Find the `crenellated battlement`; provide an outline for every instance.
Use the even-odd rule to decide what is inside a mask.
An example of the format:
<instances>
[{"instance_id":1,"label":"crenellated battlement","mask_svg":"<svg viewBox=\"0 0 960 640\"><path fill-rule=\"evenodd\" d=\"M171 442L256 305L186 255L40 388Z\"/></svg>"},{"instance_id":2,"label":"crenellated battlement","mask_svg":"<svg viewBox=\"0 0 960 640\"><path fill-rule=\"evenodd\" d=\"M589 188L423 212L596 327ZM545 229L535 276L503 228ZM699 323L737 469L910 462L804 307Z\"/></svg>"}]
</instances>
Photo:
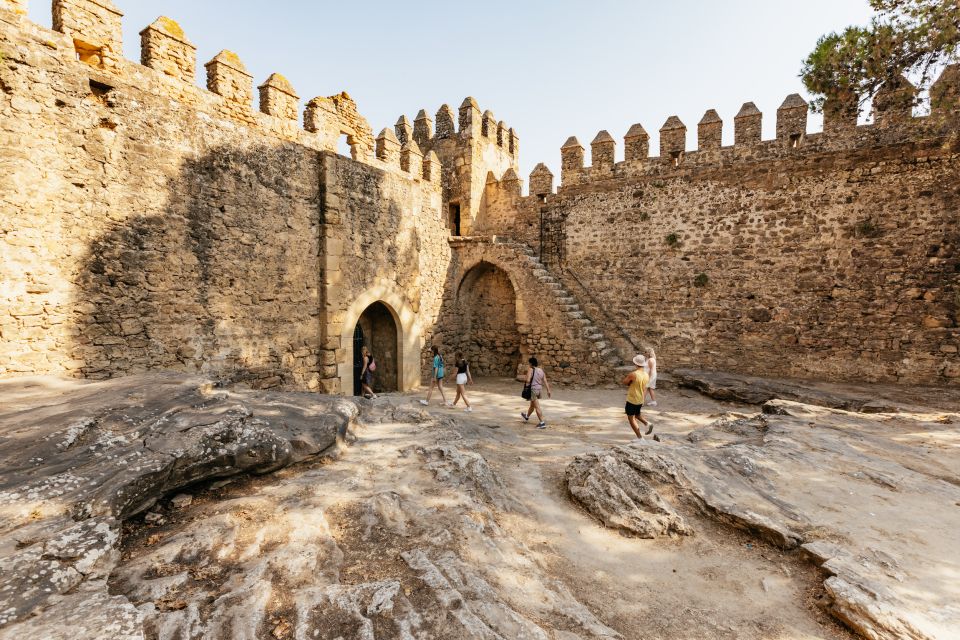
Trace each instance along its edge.
<instances>
[{"instance_id":1,"label":"crenellated battlement","mask_svg":"<svg viewBox=\"0 0 960 640\"><path fill-rule=\"evenodd\" d=\"M456 235L471 233L473 225L484 208L487 183L491 179L498 184L510 171L515 177L519 160L519 138L515 130L503 120L498 120L491 109L482 110L476 98L468 96L461 102L456 114L449 104L442 104L432 120L426 109L419 109L411 127L410 118L405 114L398 117L393 132L401 146L409 140L425 155L424 172L432 165L425 159L432 153L442 166L443 199L449 211L451 231Z\"/></svg>"},{"instance_id":2,"label":"crenellated battlement","mask_svg":"<svg viewBox=\"0 0 960 640\"><path fill-rule=\"evenodd\" d=\"M161 16L153 23L140 32L141 40L141 64L182 82L191 84L195 83L196 67L196 48L187 38L179 24L174 20Z\"/></svg>"},{"instance_id":3,"label":"crenellated battlement","mask_svg":"<svg viewBox=\"0 0 960 640\"><path fill-rule=\"evenodd\" d=\"M408 122L395 154L387 150L383 158L374 152L375 141L368 123L358 112L355 104L345 92L335 96L313 98L305 106L300 127L300 98L290 81L279 73L273 73L254 91L254 79L237 53L224 49L204 65L206 75L203 89L196 86L197 49L179 24L171 18L162 16L139 32L141 43L140 66L122 57L122 14L111 0L52 0L52 29L66 37L64 45L77 60L113 80L104 79L106 84L132 81L143 74L144 67L157 73L162 82L152 83L149 88L198 107L212 107L218 115L282 138L293 140L318 150L336 152L340 137L346 136L354 160L404 174L429 184L434 181L422 173L400 168L400 148L412 135ZM35 29L44 29L26 19L27 0L0 0L0 11L11 11ZM422 163L411 161L407 167L419 167Z\"/></svg>"},{"instance_id":4,"label":"crenellated battlement","mask_svg":"<svg viewBox=\"0 0 960 640\"><path fill-rule=\"evenodd\" d=\"M482 140L496 147L515 160L519 154L519 138L515 130L502 120L497 120L493 112L489 109L482 112L475 98L469 96L461 103L456 116L448 104L443 104L436 112L435 119L431 119L426 109L419 109L411 127L408 115L400 115L395 126L395 132L401 144L406 137L411 137L422 147L428 147L438 144L441 140L456 139L467 141L475 141Z\"/></svg>"},{"instance_id":5,"label":"crenellated battlement","mask_svg":"<svg viewBox=\"0 0 960 640\"><path fill-rule=\"evenodd\" d=\"M565 187L586 183L644 174L668 176L673 172L719 166L729 169L732 163L751 163L828 152L853 151L881 146L906 143L920 138L941 136L960 125L960 64L946 67L931 89L931 113L927 116L913 116L912 111L918 91L904 77L880 89L873 102L873 124L857 125L856 98L828 100L825 106L823 131L808 132L808 104L798 93L787 96L776 111L776 137L771 140L762 140L763 112L752 102L745 102L734 118L734 145L722 145L723 120L714 108L707 110L697 125L697 149L687 150L687 126L676 116L670 116L660 129L659 155L651 156L649 152L649 137L641 124L634 124L624 137L624 160L615 163L616 142L607 131L601 131L591 144L591 166L585 166L584 148L575 137L570 137L561 148L561 183Z\"/></svg>"}]
</instances>

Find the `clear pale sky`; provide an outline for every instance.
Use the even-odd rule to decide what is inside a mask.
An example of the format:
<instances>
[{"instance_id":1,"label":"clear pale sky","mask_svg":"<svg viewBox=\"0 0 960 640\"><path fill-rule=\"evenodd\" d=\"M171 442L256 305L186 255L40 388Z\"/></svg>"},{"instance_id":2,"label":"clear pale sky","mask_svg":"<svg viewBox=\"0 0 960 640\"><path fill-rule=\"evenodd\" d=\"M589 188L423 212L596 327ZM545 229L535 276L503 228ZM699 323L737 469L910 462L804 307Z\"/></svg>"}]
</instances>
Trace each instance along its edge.
<instances>
[{"instance_id":1,"label":"clear pale sky","mask_svg":"<svg viewBox=\"0 0 960 640\"><path fill-rule=\"evenodd\" d=\"M724 144L732 144L734 116L744 101L754 101L764 114L764 138L773 137L776 109L788 93L803 93L798 74L802 60L822 34L855 23L864 24L871 14L866 0L671 0L488 0L483 2L354 0L325 1L281 0L113 0L124 13L125 55L139 62L139 31L162 13L178 21L198 49L198 83L204 83L203 64L225 47L238 53L259 84L275 70L289 77L304 103L313 96L349 92L376 133L405 113L412 121L420 107L432 115L444 101L456 109L467 94L515 129L520 137L522 178L542 160L559 176L559 147L572 134L587 148L598 131L605 128L618 140L617 159L623 159L622 137L632 123L640 122L651 135L651 150L656 154L658 129L670 115L678 115L688 128L688 150L696 147L696 125L707 108L716 108L724 120ZM40 24L50 25L49 0L31 0L31 17ZM811 130L819 130L819 119L811 118Z\"/></svg>"}]
</instances>

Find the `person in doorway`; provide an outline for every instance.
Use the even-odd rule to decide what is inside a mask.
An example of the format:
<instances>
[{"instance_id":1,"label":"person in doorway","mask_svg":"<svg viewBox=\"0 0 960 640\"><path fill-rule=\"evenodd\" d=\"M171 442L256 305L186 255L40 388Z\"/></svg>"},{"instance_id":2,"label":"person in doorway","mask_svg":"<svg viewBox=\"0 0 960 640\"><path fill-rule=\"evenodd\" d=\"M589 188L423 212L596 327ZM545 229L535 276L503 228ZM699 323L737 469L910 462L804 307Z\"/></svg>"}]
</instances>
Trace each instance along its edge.
<instances>
[{"instance_id":1,"label":"person in doorway","mask_svg":"<svg viewBox=\"0 0 960 640\"><path fill-rule=\"evenodd\" d=\"M362 392L365 398L374 399L378 397L374 392L372 387L373 383L373 373L376 368L375 360L365 345L361 348L362 361L361 382Z\"/></svg>"},{"instance_id":2,"label":"person in doorway","mask_svg":"<svg viewBox=\"0 0 960 640\"><path fill-rule=\"evenodd\" d=\"M539 367L538 359L532 356L529 360L530 367L524 384L530 387L530 404L527 412L520 412L524 421L529 421L530 416L535 412L539 420L538 429L546 429L546 423L540 405L539 401L541 397L542 390L546 388L547 398L552 397L552 392L544 370Z\"/></svg>"},{"instance_id":3,"label":"person in doorway","mask_svg":"<svg viewBox=\"0 0 960 640\"><path fill-rule=\"evenodd\" d=\"M453 406L457 405L458 401L462 398L466 407L464 412L472 412L472 407L466 395L465 386L473 383L470 371L469 364L459 351L456 355L456 365L457 369L456 384L457 391Z\"/></svg>"},{"instance_id":4,"label":"person in doorway","mask_svg":"<svg viewBox=\"0 0 960 640\"><path fill-rule=\"evenodd\" d=\"M651 407L657 406L655 392L657 381L657 359L655 351L652 347L648 347L646 351L647 364L646 371L649 377L649 381L647 385L645 394L650 396L650 402L646 404Z\"/></svg>"},{"instance_id":5,"label":"person in doorway","mask_svg":"<svg viewBox=\"0 0 960 640\"><path fill-rule=\"evenodd\" d=\"M637 355L633 360L636 369L624 377L620 383L628 387L625 410L630 427L641 441L643 437L637 422L641 422L647 427L646 436L653 432L653 424L648 421L641 415L641 411L649 378L647 371L647 359L642 355ZM660 440L656 435L653 439Z\"/></svg>"},{"instance_id":6,"label":"person in doorway","mask_svg":"<svg viewBox=\"0 0 960 640\"><path fill-rule=\"evenodd\" d=\"M435 344L432 348L433 357L431 382L426 399L419 402L424 405L429 405L430 399L435 385L438 391L445 406L453 407L445 398L443 387L443 380L445 376L445 367L444 360L438 348Z\"/></svg>"}]
</instances>

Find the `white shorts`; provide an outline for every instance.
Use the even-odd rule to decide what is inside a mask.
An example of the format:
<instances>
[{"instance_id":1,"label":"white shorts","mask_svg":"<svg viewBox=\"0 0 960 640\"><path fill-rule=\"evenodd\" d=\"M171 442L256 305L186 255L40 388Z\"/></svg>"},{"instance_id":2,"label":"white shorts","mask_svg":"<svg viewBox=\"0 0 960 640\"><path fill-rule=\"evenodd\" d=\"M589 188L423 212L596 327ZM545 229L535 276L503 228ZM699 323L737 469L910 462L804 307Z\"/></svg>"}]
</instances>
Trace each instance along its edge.
<instances>
[{"instance_id":1,"label":"white shorts","mask_svg":"<svg viewBox=\"0 0 960 640\"><path fill-rule=\"evenodd\" d=\"M467 374L463 373L458 373L456 377L456 384L460 385L464 385L468 383L468 378Z\"/></svg>"},{"instance_id":2,"label":"white shorts","mask_svg":"<svg viewBox=\"0 0 960 640\"><path fill-rule=\"evenodd\" d=\"M657 381L657 377L655 374L650 380L647 386L647 388L656 390L657 386L656 385Z\"/></svg>"}]
</instances>

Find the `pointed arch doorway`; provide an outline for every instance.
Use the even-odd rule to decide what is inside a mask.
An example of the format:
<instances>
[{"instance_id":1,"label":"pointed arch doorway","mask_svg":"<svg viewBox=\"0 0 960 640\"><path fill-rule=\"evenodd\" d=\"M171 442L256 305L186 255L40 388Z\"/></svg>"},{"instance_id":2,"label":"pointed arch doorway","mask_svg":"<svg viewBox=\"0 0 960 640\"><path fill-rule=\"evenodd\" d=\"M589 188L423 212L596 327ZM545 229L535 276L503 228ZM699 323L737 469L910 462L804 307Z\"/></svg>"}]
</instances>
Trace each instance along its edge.
<instances>
[{"instance_id":1,"label":"pointed arch doorway","mask_svg":"<svg viewBox=\"0 0 960 640\"><path fill-rule=\"evenodd\" d=\"M353 395L361 395L361 376L363 363L362 347L366 346L376 362L376 370L373 374L373 388L376 393L396 391L400 388L400 356L398 350L398 327L391 310L384 304L378 301L367 307L360 316L354 328L353 337Z\"/></svg>"}]
</instances>

